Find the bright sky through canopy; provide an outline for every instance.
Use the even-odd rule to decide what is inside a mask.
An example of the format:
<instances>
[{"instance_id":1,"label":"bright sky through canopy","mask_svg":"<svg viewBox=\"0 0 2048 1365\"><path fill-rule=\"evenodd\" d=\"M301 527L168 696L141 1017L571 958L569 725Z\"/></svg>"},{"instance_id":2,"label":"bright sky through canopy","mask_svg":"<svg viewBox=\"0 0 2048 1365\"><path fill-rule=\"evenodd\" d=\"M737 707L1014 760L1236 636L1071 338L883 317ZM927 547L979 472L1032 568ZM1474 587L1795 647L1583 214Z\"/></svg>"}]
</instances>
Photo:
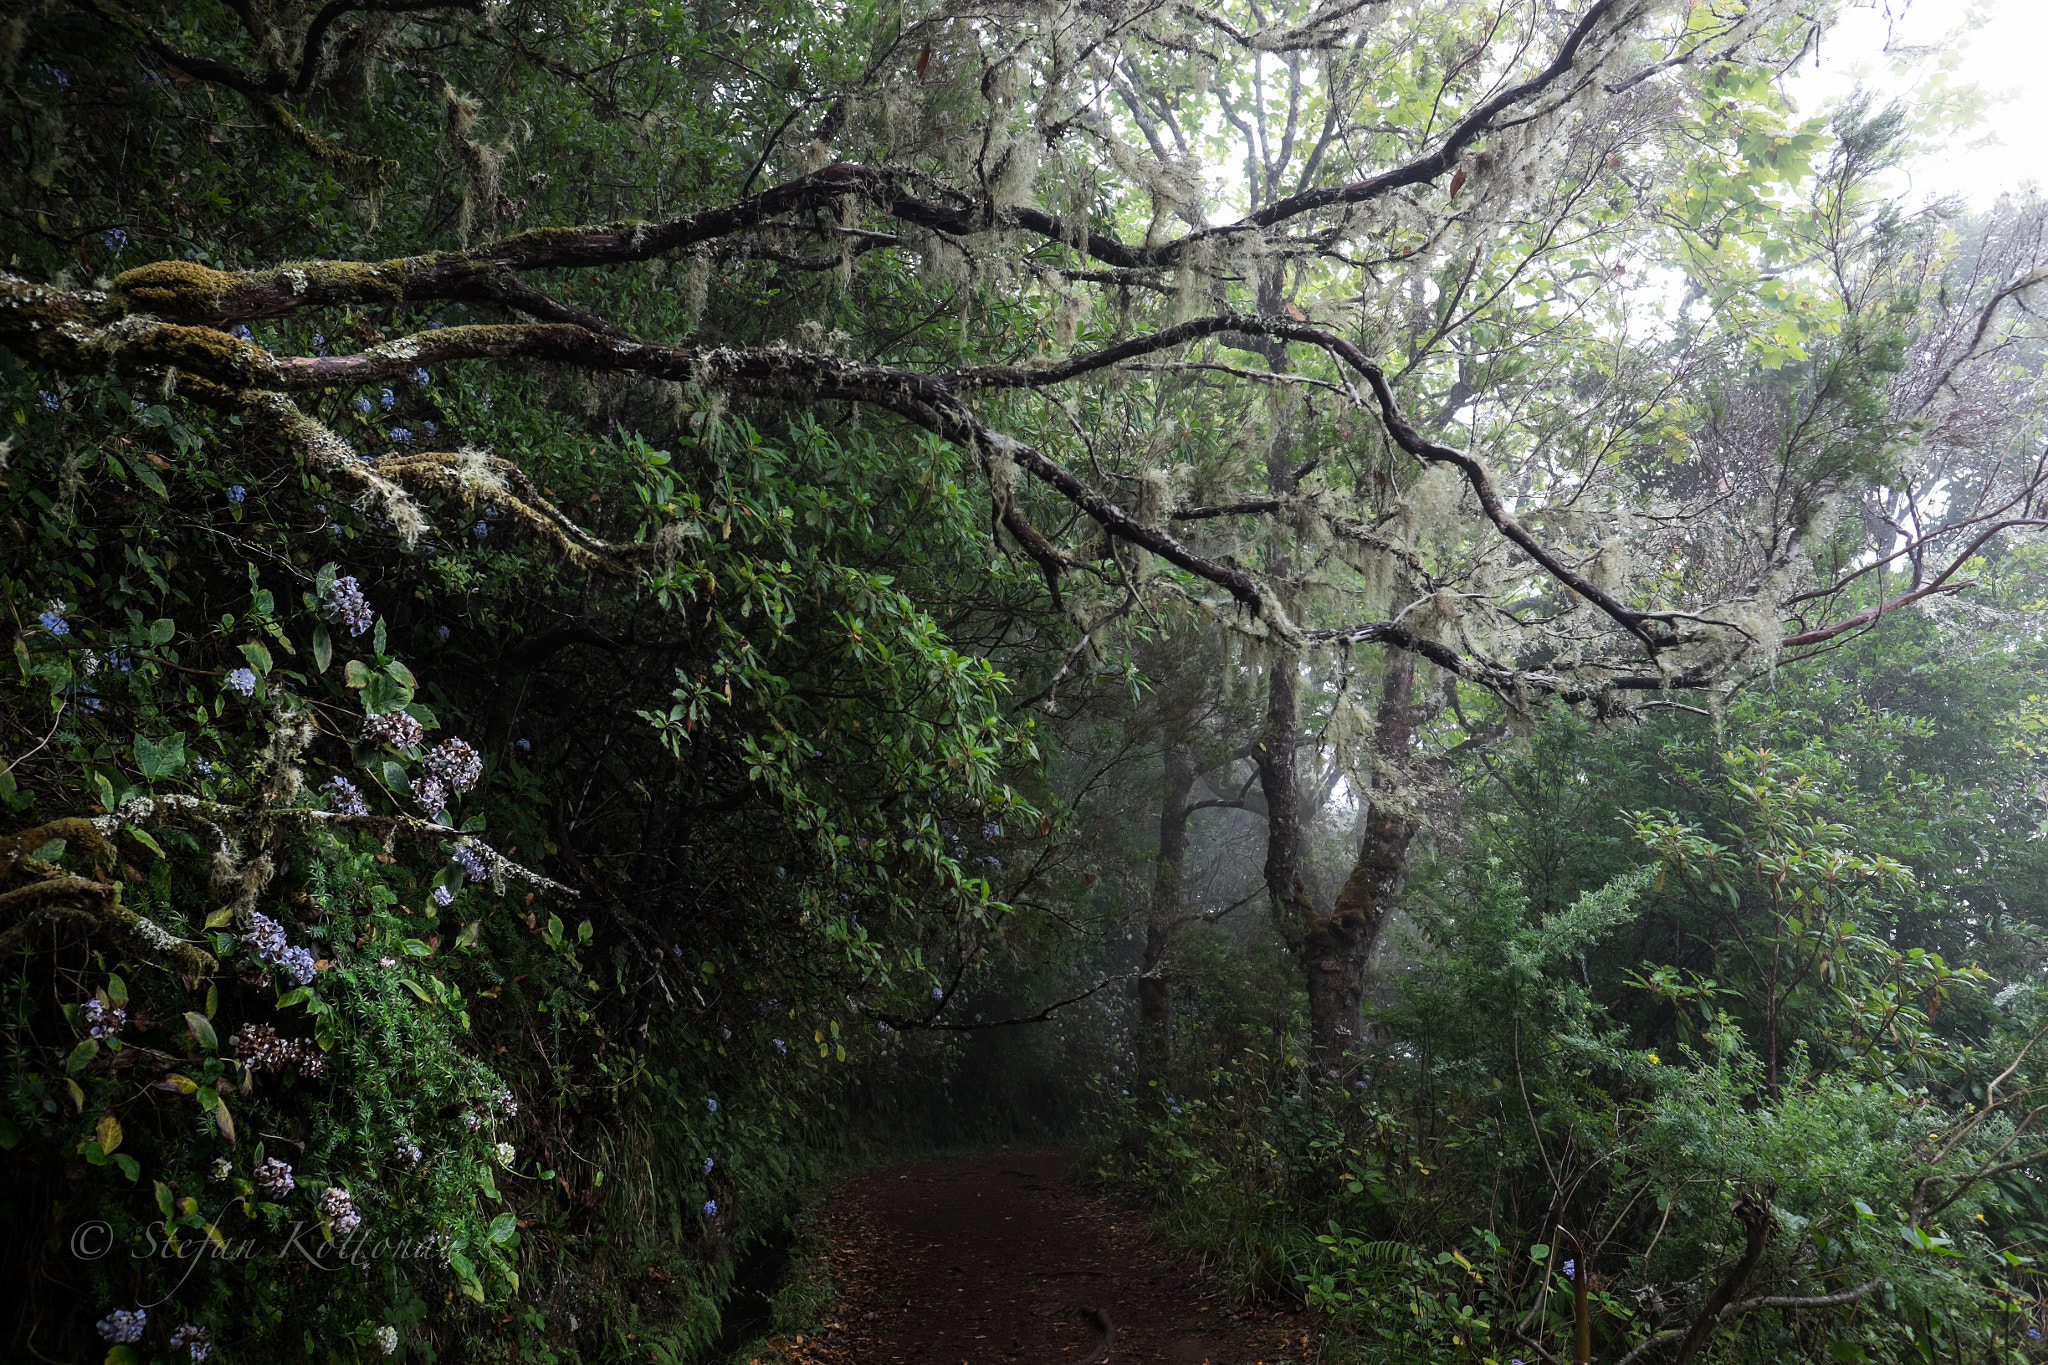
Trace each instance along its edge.
<instances>
[{"instance_id":1,"label":"bright sky through canopy","mask_svg":"<svg viewBox=\"0 0 2048 1365\"><path fill-rule=\"evenodd\" d=\"M1976 121L1952 137L1947 148L1920 156L1907 167L1913 200L1956 194L1978 209L2027 182L2048 187L2048 82L2042 72L2042 53L2048 50L2048 8L2034 0L1919 0L1908 7L1880 2L1846 9L1815 57L1809 53L1787 85L1805 113L1860 85L1882 99L1901 98L1923 106L1921 113L1938 121L1942 110L1967 107L1971 85L1982 96Z\"/></svg>"}]
</instances>

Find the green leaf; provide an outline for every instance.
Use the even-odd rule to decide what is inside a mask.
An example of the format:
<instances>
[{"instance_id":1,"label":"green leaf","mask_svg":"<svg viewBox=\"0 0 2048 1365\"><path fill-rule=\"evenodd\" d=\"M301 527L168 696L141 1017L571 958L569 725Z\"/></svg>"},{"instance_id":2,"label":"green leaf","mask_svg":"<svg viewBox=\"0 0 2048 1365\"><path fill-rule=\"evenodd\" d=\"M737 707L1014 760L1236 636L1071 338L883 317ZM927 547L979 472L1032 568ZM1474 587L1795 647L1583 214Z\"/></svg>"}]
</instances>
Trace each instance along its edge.
<instances>
[{"instance_id":1,"label":"green leaf","mask_svg":"<svg viewBox=\"0 0 2048 1365\"><path fill-rule=\"evenodd\" d=\"M381 656L385 653L387 640L386 621L380 616L375 622L372 638L372 648L374 653Z\"/></svg>"},{"instance_id":2,"label":"green leaf","mask_svg":"<svg viewBox=\"0 0 2048 1365\"><path fill-rule=\"evenodd\" d=\"M129 465L129 469L143 485L160 498L169 501L171 496L161 478L145 458L138 458Z\"/></svg>"},{"instance_id":3,"label":"green leaf","mask_svg":"<svg viewBox=\"0 0 2048 1365\"><path fill-rule=\"evenodd\" d=\"M174 733L160 740L152 740L140 734L135 735L134 754L138 768L145 778L159 779L171 776L180 770L186 762L185 742L182 734Z\"/></svg>"},{"instance_id":4,"label":"green leaf","mask_svg":"<svg viewBox=\"0 0 2048 1365\"><path fill-rule=\"evenodd\" d=\"M159 843L145 830L140 826L131 822L124 825L123 827L128 836L150 850L159 858L168 857Z\"/></svg>"},{"instance_id":5,"label":"green leaf","mask_svg":"<svg viewBox=\"0 0 2048 1365\"><path fill-rule=\"evenodd\" d=\"M65 1066L67 1074L75 1075L95 1058L99 1051L99 1045L96 1040L88 1038L78 1043L68 1055Z\"/></svg>"},{"instance_id":6,"label":"green leaf","mask_svg":"<svg viewBox=\"0 0 2048 1365\"><path fill-rule=\"evenodd\" d=\"M119 1006L125 1006L128 1002L129 996L125 981L117 974L110 974L106 988L109 1001L113 1004Z\"/></svg>"},{"instance_id":7,"label":"green leaf","mask_svg":"<svg viewBox=\"0 0 2048 1365\"><path fill-rule=\"evenodd\" d=\"M44 861L54 861L63 854L67 846L67 840L60 838L52 839L37 847L30 856L36 859Z\"/></svg>"},{"instance_id":8,"label":"green leaf","mask_svg":"<svg viewBox=\"0 0 2048 1365\"><path fill-rule=\"evenodd\" d=\"M148 633L148 641L153 646L160 646L169 642L175 634L175 622L169 618L161 618L152 623Z\"/></svg>"},{"instance_id":9,"label":"green leaf","mask_svg":"<svg viewBox=\"0 0 2048 1365\"><path fill-rule=\"evenodd\" d=\"M423 1003L432 1004L436 1003L431 994L417 982L409 978L402 978L404 985Z\"/></svg>"},{"instance_id":10,"label":"green leaf","mask_svg":"<svg viewBox=\"0 0 2048 1365\"><path fill-rule=\"evenodd\" d=\"M396 710L412 700L413 690L387 673L371 674L362 690L362 703L367 714L379 714Z\"/></svg>"},{"instance_id":11,"label":"green leaf","mask_svg":"<svg viewBox=\"0 0 2048 1365\"><path fill-rule=\"evenodd\" d=\"M326 626L323 622L313 628L312 645L316 673L325 673L331 663L333 654L331 636Z\"/></svg>"},{"instance_id":12,"label":"green leaf","mask_svg":"<svg viewBox=\"0 0 2048 1365\"><path fill-rule=\"evenodd\" d=\"M267 675L273 667L272 657L266 646L258 642L249 642L240 645L239 650L252 669L259 675Z\"/></svg>"},{"instance_id":13,"label":"green leaf","mask_svg":"<svg viewBox=\"0 0 2048 1365\"><path fill-rule=\"evenodd\" d=\"M402 792L407 788L408 782L403 766L393 760L385 760L382 765L382 775L387 785L395 791Z\"/></svg>"},{"instance_id":14,"label":"green leaf","mask_svg":"<svg viewBox=\"0 0 2048 1365\"><path fill-rule=\"evenodd\" d=\"M502 1246L509 1243L517 1233L517 1216L509 1211L497 1215L493 1220L489 1230L489 1237L492 1242Z\"/></svg>"},{"instance_id":15,"label":"green leaf","mask_svg":"<svg viewBox=\"0 0 2048 1365\"><path fill-rule=\"evenodd\" d=\"M195 1011L188 1011L183 1015L193 1037L207 1051L218 1052L218 1039L212 1024L205 1014Z\"/></svg>"},{"instance_id":16,"label":"green leaf","mask_svg":"<svg viewBox=\"0 0 2048 1365\"><path fill-rule=\"evenodd\" d=\"M394 660L387 665L386 672L403 686L409 689L416 689L418 685L415 677L407 667L401 662Z\"/></svg>"},{"instance_id":17,"label":"green leaf","mask_svg":"<svg viewBox=\"0 0 2048 1365\"><path fill-rule=\"evenodd\" d=\"M131 1183L138 1182L141 1168L139 1161L132 1156L125 1153L119 1153L112 1156L113 1162Z\"/></svg>"},{"instance_id":18,"label":"green leaf","mask_svg":"<svg viewBox=\"0 0 2048 1365\"><path fill-rule=\"evenodd\" d=\"M366 686L372 676L366 664L359 660L349 660L345 667L345 683L349 688L358 689Z\"/></svg>"}]
</instances>

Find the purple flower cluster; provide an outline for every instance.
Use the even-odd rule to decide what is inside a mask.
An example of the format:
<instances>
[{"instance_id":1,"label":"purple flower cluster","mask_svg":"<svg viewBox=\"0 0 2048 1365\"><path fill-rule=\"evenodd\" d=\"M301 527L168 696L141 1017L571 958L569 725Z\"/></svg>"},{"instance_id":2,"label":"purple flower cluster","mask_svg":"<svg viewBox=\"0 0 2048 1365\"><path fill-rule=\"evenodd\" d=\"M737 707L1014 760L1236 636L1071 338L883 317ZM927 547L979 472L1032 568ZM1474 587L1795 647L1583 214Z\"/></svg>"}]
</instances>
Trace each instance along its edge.
<instances>
[{"instance_id":1,"label":"purple flower cluster","mask_svg":"<svg viewBox=\"0 0 2048 1365\"><path fill-rule=\"evenodd\" d=\"M360 817L368 814L368 807L360 790L346 778L340 775L333 775L322 788L328 795L330 805L334 812L343 816Z\"/></svg>"},{"instance_id":2,"label":"purple flower cluster","mask_svg":"<svg viewBox=\"0 0 2048 1365\"><path fill-rule=\"evenodd\" d=\"M493 1094L492 1103L505 1118L516 1117L521 1106L508 1088L500 1087Z\"/></svg>"},{"instance_id":3,"label":"purple flower cluster","mask_svg":"<svg viewBox=\"0 0 2048 1365\"><path fill-rule=\"evenodd\" d=\"M378 401L384 411L390 412L395 405L395 395L390 388L381 390Z\"/></svg>"},{"instance_id":4,"label":"purple flower cluster","mask_svg":"<svg viewBox=\"0 0 2048 1365\"><path fill-rule=\"evenodd\" d=\"M408 376L409 380L416 386L425 387L431 383L430 373L424 368L416 367Z\"/></svg>"},{"instance_id":5,"label":"purple flower cluster","mask_svg":"<svg viewBox=\"0 0 2048 1365\"><path fill-rule=\"evenodd\" d=\"M210 1357L211 1343L208 1330L198 1324L186 1323L174 1330L169 1343L173 1349L185 1348L193 1365L200 1365Z\"/></svg>"},{"instance_id":6,"label":"purple flower cluster","mask_svg":"<svg viewBox=\"0 0 2048 1365\"><path fill-rule=\"evenodd\" d=\"M258 912L251 913L253 927L244 937L244 941L260 959L282 969L299 985L310 984L316 973L316 961L308 949L289 945L282 925Z\"/></svg>"},{"instance_id":7,"label":"purple flower cluster","mask_svg":"<svg viewBox=\"0 0 2048 1365\"><path fill-rule=\"evenodd\" d=\"M337 622L347 628L351 636L359 636L368 631L374 623L374 614L362 592L358 581L353 575L335 579L325 595L324 610L326 619Z\"/></svg>"},{"instance_id":8,"label":"purple flower cluster","mask_svg":"<svg viewBox=\"0 0 2048 1365\"><path fill-rule=\"evenodd\" d=\"M95 1039L113 1039L126 1022L127 1014L125 1008L96 997L83 1003L80 1010L81 1017L88 1026L89 1035Z\"/></svg>"},{"instance_id":9,"label":"purple flower cluster","mask_svg":"<svg viewBox=\"0 0 2048 1365\"><path fill-rule=\"evenodd\" d=\"M434 886L431 893L431 898L436 905L444 908L451 904L454 898L454 892L445 884Z\"/></svg>"},{"instance_id":10,"label":"purple flower cluster","mask_svg":"<svg viewBox=\"0 0 2048 1365\"><path fill-rule=\"evenodd\" d=\"M128 241L128 234L121 227L114 227L101 232L101 240L108 250L117 255L124 250Z\"/></svg>"},{"instance_id":11,"label":"purple flower cluster","mask_svg":"<svg viewBox=\"0 0 2048 1365\"><path fill-rule=\"evenodd\" d=\"M481 882L489 878L489 866L485 859L472 847L465 843L456 847L451 856L453 862L469 880Z\"/></svg>"},{"instance_id":12,"label":"purple flower cluster","mask_svg":"<svg viewBox=\"0 0 2048 1365\"><path fill-rule=\"evenodd\" d=\"M421 742L424 732L423 727L417 719L402 710L394 710L365 717L362 729L362 739L400 750L413 748Z\"/></svg>"},{"instance_id":13,"label":"purple flower cluster","mask_svg":"<svg viewBox=\"0 0 2048 1365\"><path fill-rule=\"evenodd\" d=\"M396 1164L409 1171L417 1167L422 1158L422 1150L416 1143L405 1137L400 1137L394 1141L392 1158Z\"/></svg>"},{"instance_id":14,"label":"purple flower cluster","mask_svg":"<svg viewBox=\"0 0 2048 1365\"><path fill-rule=\"evenodd\" d=\"M702 1207L703 1216L707 1218L716 1218L718 1211L718 1206L715 1200L706 1200Z\"/></svg>"},{"instance_id":15,"label":"purple flower cluster","mask_svg":"<svg viewBox=\"0 0 2048 1365\"><path fill-rule=\"evenodd\" d=\"M344 1237L352 1235L361 1225L362 1216L354 1207L351 1196L348 1191L340 1187L328 1187L321 1196L318 1205L321 1215L331 1220L335 1232Z\"/></svg>"},{"instance_id":16,"label":"purple flower cluster","mask_svg":"<svg viewBox=\"0 0 2048 1365\"><path fill-rule=\"evenodd\" d=\"M116 1309L96 1324L97 1331L104 1341L116 1344L132 1344L140 1341L147 1324L148 1310L143 1307L131 1311Z\"/></svg>"},{"instance_id":17,"label":"purple flower cluster","mask_svg":"<svg viewBox=\"0 0 2048 1365\"><path fill-rule=\"evenodd\" d=\"M461 738L450 738L429 751L425 759L425 765L429 773L445 782L460 792L467 792L474 788L481 776L483 764L482 757L474 747Z\"/></svg>"},{"instance_id":18,"label":"purple flower cluster","mask_svg":"<svg viewBox=\"0 0 2048 1365\"><path fill-rule=\"evenodd\" d=\"M449 803L448 791L438 777L426 775L412 780L410 788L413 799L425 811L432 814L444 811Z\"/></svg>"},{"instance_id":19,"label":"purple flower cluster","mask_svg":"<svg viewBox=\"0 0 2048 1365\"><path fill-rule=\"evenodd\" d=\"M393 427L389 433L389 438L395 443L402 444L411 443L413 433L406 427Z\"/></svg>"},{"instance_id":20,"label":"purple flower cluster","mask_svg":"<svg viewBox=\"0 0 2048 1365\"><path fill-rule=\"evenodd\" d=\"M246 698L252 697L256 688L257 677L250 668L245 667L233 670L226 675L224 681L227 686Z\"/></svg>"},{"instance_id":21,"label":"purple flower cluster","mask_svg":"<svg viewBox=\"0 0 2048 1365\"><path fill-rule=\"evenodd\" d=\"M257 1191L270 1200L278 1200L288 1196L297 1185L291 1167L280 1159L271 1156L259 1164L254 1173L254 1183Z\"/></svg>"}]
</instances>

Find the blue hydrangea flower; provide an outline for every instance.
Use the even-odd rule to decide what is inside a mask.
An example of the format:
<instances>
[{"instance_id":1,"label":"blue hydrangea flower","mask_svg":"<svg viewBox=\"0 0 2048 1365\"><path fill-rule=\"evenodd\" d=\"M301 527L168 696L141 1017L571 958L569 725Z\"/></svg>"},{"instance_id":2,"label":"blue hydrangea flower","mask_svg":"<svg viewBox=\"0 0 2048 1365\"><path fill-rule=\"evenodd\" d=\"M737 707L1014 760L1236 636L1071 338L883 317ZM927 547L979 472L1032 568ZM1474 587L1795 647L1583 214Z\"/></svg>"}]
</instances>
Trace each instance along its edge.
<instances>
[{"instance_id":1,"label":"blue hydrangea flower","mask_svg":"<svg viewBox=\"0 0 2048 1365\"><path fill-rule=\"evenodd\" d=\"M140 1341L147 1324L148 1311L145 1307L134 1310L115 1310L96 1324L96 1329L103 1340L117 1344L132 1344Z\"/></svg>"},{"instance_id":2,"label":"blue hydrangea flower","mask_svg":"<svg viewBox=\"0 0 2048 1365\"><path fill-rule=\"evenodd\" d=\"M479 520L472 528L472 532L476 539L481 540L488 538L490 528L486 522Z\"/></svg>"},{"instance_id":3,"label":"blue hydrangea flower","mask_svg":"<svg viewBox=\"0 0 2048 1365\"><path fill-rule=\"evenodd\" d=\"M253 341L253 335L249 327L245 324L238 324L230 329L230 334L240 340L247 341Z\"/></svg>"},{"instance_id":4,"label":"blue hydrangea flower","mask_svg":"<svg viewBox=\"0 0 2048 1365\"><path fill-rule=\"evenodd\" d=\"M387 412L391 411L395 405L395 395L390 388L382 389L378 400L383 410Z\"/></svg>"},{"instance_id":5,"label":"blue hydrangea flower","mask_svg":"<svg viewBox=\"0 0 2048 1365\"><path fill-rule=\"evenodd\" d=\"M1575 1259L1567 1259L1563 1265L1563 1273L1567 1279L1571 1279L1575 1278L1576 1263Z\"/></svg>"},{"instance_id":6,"label":"blue hydrangea flower","mask_svg":"<svg viewBox=\"0 0 2048 1365\"><path fill-rule=\"evenodd\" d=\"M313 981L316 973L316 962L311 952L304 947L294 946L285 949L278 962L279 966L289 974L297 985L306 985Z\"/></svg>"},{"instance_id":7,"label":"blue hydrangea flower","mask_svg":"<svg viewBox=\"0 0 2048 1365\"><path fill-rule=\"evenodd\" d=\"M444 884L433 888L431 895L435 904L444 907L449 906L454 898L453 892Z\"/></svg>"},{"instance_id":8,"label":"blue hydrangea flower","mask_svg":"<svg viewBox=\"0 0 2048 1365\"><path fill-rule=\"evenodd\" d=\"M708 1111L714 1113L718 1111L719 1107L718 1101L714 1098L707 1097L706 1102Z\"/></svg>"},{"instance_id":9,"label":"blue hydrangea flower","mask_svg":"<svg viewBox=\"0 0 2048 1365\"><path fill-rule=\"evenodd\" d=\"M786 1042L782 1038L778 1037L771 1040L779 1054L786 1054L788 1050Z\"/></svg>"},{"instance_id":10,"label":"blue hydrangea flower","mask_svg":"<svg viewBox=\"0 0 2048 1365\"><path fill-rule=\"evenodd\" d=\"M234 670L227 674L224 680L225 684L246 698L252 697L256 687L256 676L250 668L245 667Z\"/></svg>"},{"instance_id":11,"label":"blue hydrangea flower","mask_svg":"<svg viewBox=\"0 0 2048 1365\"><path fill-rule=\"evenodd\" d=\"M444 325L442 321L435 319L428 322L428 328L436 330L441 329Z\"/></svg>"},{"instance_id":12,"label":"blue hydrangea flower","mask_svg":"<svg viewBox=\"0 0 2048 1365\"><path fill-rule=\"evenodd\" d=\"M431 383L431 378L428 371L424 368L416 367L408 376L410 382L417 386L425 387Z\"/></svg>"},{"instance_id":13,"label":"blue hydrangea flower","mask_svg":"<svg viewBox=\"0 0 2048 1365\"><path fill-rule=\"evenodd\" d=\"M111 253L118 254L125 249L129 237L123 229L116 227L107 230L100 235L104 244Z\"/></svg>"},{"instance_id":14,"label":"blue hydrangea flower","mask_svg":"<svg viewBox=\"0 0 2048 1365\"><path fill-rule=\"evenodd\" d=\"M707 1156L703 1159L702 1168L702 1173L708 1175L714 1169L715 1161L712 1157Z\"/></svg>"},{"instance_id":15,"label":"blue hydrangea flower","mask_svg":"<svg viewBox=\"0 0 2048 1365\"><path fill-rule=\"evenodd\" d=\"M392 428L389 434L390 439L395 443L409 443L412 439L412 433L409 429L402 427Z\"/></svg>"},{"instance_id":16,"label":"blue hydrangea flower","mask_svg":"<svg viewBox=\"0 0 2048 1365\"><path fill-rule=\"evenodd\" d=\"M429 438L435 437L438 433L438 429L435 423L430 420L423 420L420 425L423 432Z\"/></svg>"},{"instance_id":17,"label":"blue hydrangea flower","mask_svg":"<svg viewBox=\"0 0 2048 1365\"><path fill-rule=\"evenodd\" d=\"M371 413L373 405L369 398L359 396L354 401L354 407L360 414L367 415Z\"/></svg>"},{"instance_id":18,"label":"blue hydrangea flower","mask_svg":"<svg viewBox=\"0 0 2048 1365\"><path fill-rule=\"evenodd\" d=\"M523 738L517 741L517 747L522 752L530 752L532 747L530 739Z\"/></svg>"},{"instance_id":19,"label":"blue hydrangea flower","mask_svg":"<svg viewBox=\"0 0 2048 1365\"><path fill-rule=\"evenodd\" d=\"M61 397L54 392L46 390L38 390L38 397L46 409L54 411L61 408L62 402Z\"/></svg>"},{"instance_id":20,"label":"blue hydrangea flower","mask_svg":"<svg viewBox=\"0 0 2048 1365\"><path fill-rule=\"evenodd\" d=\"M445 624L442 624L436 627L436 632L439 639L443 641L447 641L451 635L450 627Z\"/></svg>"},{"instance_id":21,"label":"blue hydrangea flower","mask_svg":"<svg viewBox=\"0 0 2048 1365\"><path fill-rule=\"evenodd\" d=\"M246 499L246 490L245 486L237 484L230 486L227 490L226 495L231 504L241 505Z\"/></svg>"},{"instance_id":22,"label":"blue hydrangea flower","mask_svg":"<svg viewBox=\"0 0 2048 1365\"><path fill-rule=\"evenodd\" d=\"M43 628L53 636L63 636L69 634L71 629L63 614L63 605L59 603L52 603L49 608L39 614L38 619Z\"/></svg>"},{"instance_id":23,"label":"blue hydrangea flower","mask_svg":"<svg viewBox=\"0 0 2048 1365\"><path fill-rule=\"evenodd\" d=\"M48 74L60 88L68 88L70 81L67 75L53 65L47 63L42 65L38 69Z\"/></svg>"},{"instance_id":24,"label":"blue hydrangea flower","mask_svg":"<svg viewBox=\"0 0 2048 1365\"><path fill-rule=\"evenodd\" d=\"M932 1000L939 1001L944 998L944 992L941 987L933 986L930 993Z\"/></svg>"},{"instance_id":25,"label":"blue hydrangea flower","mask_svg":"<svg viewBox=\"0 0 2048 1365\"><path fill-rule=\"evenodd\" d=\"M324 334L315 333L310 340L316 355L324 355L324 349L327 343Z\"/></svg>"},{"instance_id":26,"label":"blue hydrangea flower","mask_svg":"<svg viewBox=\"0 0 2048 1365\"><path fill-rule=\"evenodd\" d=\"M703 1215L707 1218L712 1218L716 1216L718 1212L718 1206L715 1200L706 1200L702 1207Z\"/></svg>"},{"instance_id":27,"label":"blue hydrangea flower","mask_svg":"<svg viewBox=\"0 0 2048 1365\"><path fill-rule=\"evenodd\" d=\"M210 762L202 758L194 759L195 770L201 778L209 778L213 775L214 769Z\"/></svg>"}]
</instances>

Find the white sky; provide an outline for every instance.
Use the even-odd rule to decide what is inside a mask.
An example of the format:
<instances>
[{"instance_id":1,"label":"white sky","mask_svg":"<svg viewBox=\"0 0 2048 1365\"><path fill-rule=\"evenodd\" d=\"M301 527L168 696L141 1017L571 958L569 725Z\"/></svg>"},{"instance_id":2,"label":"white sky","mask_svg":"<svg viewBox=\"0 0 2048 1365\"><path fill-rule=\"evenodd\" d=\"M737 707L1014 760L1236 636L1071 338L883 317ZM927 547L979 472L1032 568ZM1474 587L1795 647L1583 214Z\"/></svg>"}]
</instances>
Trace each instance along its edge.
<instances>
[{"instance_id":1,"label":"white sky","mask_svg":"<svg viewBox=\"0 0 2048 1365\"><path fill-rule=\"evenodd\" d=\"M1859 84L1878 96L1906 98L1937 119L1946 97L1974 85L1986 100L1973 126L1949 138L1946 149L1924 153L1907 167L1914 199L1957 194L1979 208L2028 181L2048 190L2048 4L2041 0L1913 0L1909 7L1887 0L1853 0L1814 58L1809 54L1787 87L1803 112L1811 112Z\"/></svg>"}]
</instances>

